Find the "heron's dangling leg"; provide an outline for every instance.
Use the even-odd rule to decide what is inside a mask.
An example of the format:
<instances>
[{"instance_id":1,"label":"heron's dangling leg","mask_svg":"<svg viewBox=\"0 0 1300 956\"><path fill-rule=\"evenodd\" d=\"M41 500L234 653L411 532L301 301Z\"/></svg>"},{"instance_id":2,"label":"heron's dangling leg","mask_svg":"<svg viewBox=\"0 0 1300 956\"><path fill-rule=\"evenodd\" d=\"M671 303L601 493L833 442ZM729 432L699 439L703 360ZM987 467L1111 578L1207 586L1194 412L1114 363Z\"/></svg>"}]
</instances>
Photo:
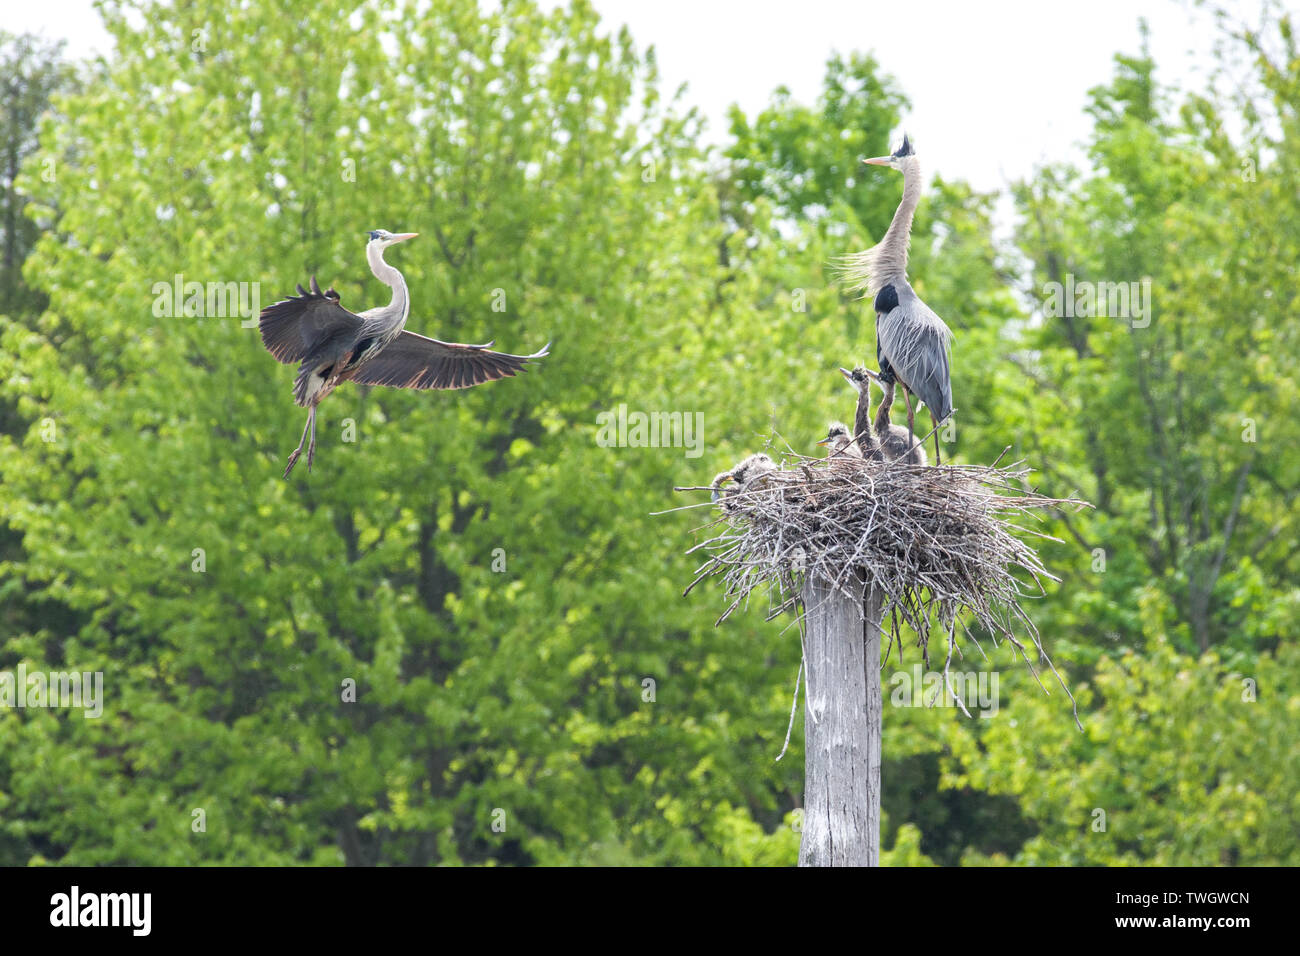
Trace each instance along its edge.
<instances>
[{"instance_id":1,"label":"heron's dangling leg","mask_svg":"<svg viewBox=\"0 0 1300 956\"><path fill-rule=\"evenodd\" d=\"M307 464L310 474L314 457L314 453L316 441L315 434L315 418L316 406L312 405L309 416L310 438L308 447L307 458Z\"/></svg>"},{"instance_id":2,"label":"heron's dangling leg","mask_svg":"<svg viewBox=\"0 0 1300 956\"><path fill-rule=\"evenodd\" d=\"M914 411L910 402L910 391L904 384L903 391L907 412L907 416L909 435L909 450L916 445L914 434Z\"/></svg>"},{"instance_id":3,"label":"heron's dangling leg","mask_svg":"<svg viewBox=\"0 0 1300 956\"><path fill-rule=\"evenodd\" d=\"M940 445L940 437L938 429L940 423L935 417L933 411L931 411L931 416L934 429L934 438L936 454L935 455L935 465L941 464Z\"/></svg>"},{"instance_id":4,"label":"heron's dangling leg","mask_svg":"<svg viewBox=\"0 0 1300 956\"><path fill-rule=\"evenodd\" d=\"M283 476L286 480L302 453L304 445L307 441L309 430L312 436L312 446L314 450L314 431L315 405L309 409L309 417L301 437L299 445L289 456ZM309 451L309 471L310 469L311 454Z\"/></svg>"}]
</instances>

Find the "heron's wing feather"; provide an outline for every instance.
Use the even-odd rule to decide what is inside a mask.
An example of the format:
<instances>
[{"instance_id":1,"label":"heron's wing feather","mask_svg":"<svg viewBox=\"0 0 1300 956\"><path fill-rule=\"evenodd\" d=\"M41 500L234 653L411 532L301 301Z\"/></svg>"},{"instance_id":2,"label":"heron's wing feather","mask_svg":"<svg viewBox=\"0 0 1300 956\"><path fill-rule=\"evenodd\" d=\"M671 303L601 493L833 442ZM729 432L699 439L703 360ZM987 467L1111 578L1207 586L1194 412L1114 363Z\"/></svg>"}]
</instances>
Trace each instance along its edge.
<instances>
[{"instance_id":1,"label":"heron's wing feather","mask_svg":"<svg viewBox=\"0 0 1300 956\"><path fill-rule=\"evenodd\" d=\"M262 310L258 321L263 344L280 363L291 364L303 360L324 342L358 330L363 320L339 305L340 297L332 288L322 292L313 276L310 291L298 286L299 296L291 296Z\"/></svg>"},{"instance_id":2,"label":"heron's wing feather","mask_svg":"<svg viewBox=\"0 0 1300 956\"><path fill-rule=\"evenodd\" d=\"M951 332L943 321L917 297L909 296L901 299L898 305L886 315L878 316L877 331L879 349L903 384L923 401L940 422L952 413L952 400L949 353Z\"/></svg>"},{"instance_id":3,"label":"heron's wing feather","mask_svg":"<svg viewBox=\"0 0 1300 956\"><path fill-rule=\"evenodd\" d=\"M404 330L396 339L360 368L353 376L353 380L361 384L420 389L456 389L470 387L514 375L530 361L541 358L548 354L549 345L533 355L522 356L492 351L486 345L472 345L443 342Z\"/></svg>"}]
</instances>

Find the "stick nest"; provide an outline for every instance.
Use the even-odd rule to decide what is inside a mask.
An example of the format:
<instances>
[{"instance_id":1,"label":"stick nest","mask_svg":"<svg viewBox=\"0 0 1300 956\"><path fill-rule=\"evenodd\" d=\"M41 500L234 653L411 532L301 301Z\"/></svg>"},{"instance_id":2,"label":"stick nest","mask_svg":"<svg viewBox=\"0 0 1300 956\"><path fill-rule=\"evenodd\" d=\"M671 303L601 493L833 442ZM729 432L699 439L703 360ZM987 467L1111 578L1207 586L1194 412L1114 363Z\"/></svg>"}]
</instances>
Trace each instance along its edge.
<instances>
[{"instance_id":1,"label":"stick nest","mask_svg":"<svg viewBox=\"0 0 1300 956\"><path fill-rule=\"evenodd\" d=\"M916 635L928 670L931 628L941 627L946 637L945 680L957 644L956 624L979 646L970 626L1013 645L1038 680L1034 658L1048 666L1074 701L1043 648L1038 631L1020 602L1044 594L1044 580L1059 580L1043 566L1035 548L1017 535L1059 540L1019 524L1027 514L1069 506L1088 507L1086 501L1045 497L1027 489L1029 470L1021 461L1006 467L969 465L916 466L856 458L812 459L790 454L781 462L781 470L751 480L715 503L716 517L695 530L706 538L687 552L706 555L686 593L708 577L722 578L726 606L717 624L748 603L756 589L769 595L768 621L789 610L802 620L801 586L805 575L815 575L862 607L866 588L875 586L883 596L882 628L889 633L891 650L905 623ZM1032 658L1019 631L1037 651Z\"/></svg>"}]
</instances>

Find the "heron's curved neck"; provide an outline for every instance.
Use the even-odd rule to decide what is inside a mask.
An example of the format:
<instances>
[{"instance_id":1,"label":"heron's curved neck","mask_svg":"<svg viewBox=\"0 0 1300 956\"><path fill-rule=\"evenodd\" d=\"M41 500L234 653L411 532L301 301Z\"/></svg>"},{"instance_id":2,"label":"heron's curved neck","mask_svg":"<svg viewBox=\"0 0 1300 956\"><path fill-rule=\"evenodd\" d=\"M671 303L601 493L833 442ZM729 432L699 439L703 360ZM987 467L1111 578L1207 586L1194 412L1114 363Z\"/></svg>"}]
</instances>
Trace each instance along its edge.
<instances>
[{"instance_id":1,"label":"heron's curved neck","mask_svg":"<svg viewBox=\"0 0 1300 956\"><path fill-rule=\"evenodd\" d=\"M854 427L857 440L861 451L865 455L877 446L871 415L869 385L859 391L859 399L856 407Z\"/></svg>"},{"instance_id":2,"label":"heron's curved neck","mask_svg":"<svg viewBox=\"0 0 1300 956\"><path fill-rule=\"evenodd\" d=\"M875 274L881 278L905 275L907 262L909 238L915 212L921 193L921 178L919 164L914 155L903 160L904 189L902 198L888 230L878 246Z\"/></svg>"},{"instance_id":3,"label":"heron's curved neck","mask_svg":"<svg viewBox=\"0 0 1300 956\"><path fill-rule=\"evenodd\" d=\"M384 261L382 248L376 245L368 245L367 250L367 259L375 277L392 288L392 298L388 307L384 310L382 318L385 331L400 331L404 325L409 313L409 298L407 288L403 277L399 271Z\"/></svg>"},{"instance_id":4,"label":"heron's curved neck","mask_svg":"<svg viewBox=\"0 0 1300 956\"><path fill-rule=\"evenodd\" d=\"M895 387L892 382L888 384L882 384L882 399L877 411L874 423L876 433L883 436L888 434L891 421L890 415L895 396Z\"/></svg>"}]
</instances>

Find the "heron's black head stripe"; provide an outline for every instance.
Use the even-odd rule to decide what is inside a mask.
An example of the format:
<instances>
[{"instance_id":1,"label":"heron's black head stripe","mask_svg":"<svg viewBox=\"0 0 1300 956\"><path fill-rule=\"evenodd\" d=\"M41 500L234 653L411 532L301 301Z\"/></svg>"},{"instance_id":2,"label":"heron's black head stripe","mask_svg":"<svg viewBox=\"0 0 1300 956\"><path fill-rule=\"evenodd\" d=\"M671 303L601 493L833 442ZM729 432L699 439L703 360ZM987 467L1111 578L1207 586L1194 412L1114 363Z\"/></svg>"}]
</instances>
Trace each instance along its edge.
<instances>
[{"instance_id":1,"label":"heron's black head stripe","mask_svg":"<svg viewBox=\"0 0 1300 956\"><path fill-rule=\"evenodd\" d=\"M898 150L893 154L896 159L916 154L906 134L905 134L902 144Z\"/></svg>"},{"instance_id":2,"label":"heron's black head stripe","mask_svg":"<svg viewBox=\"0 0 1300 956\"><path fill-rule=\"evenodd\" d=\"M895 287L891 284L887 284L881 288L876 297L874 304L874 309L878 315L886 315L899 305L899 299Z\"/></svg>"},{"instance_id":3,"label":"heron's black head stripe","mask_svg":"<svg viewBox=\"0 0 1300 956\"><path fill-rule=\"evenodd\" d=\"M370 240L376 240L380 238L381 234L379 230L374 230L369 233Z\"/></svg>"}]
</instances>

